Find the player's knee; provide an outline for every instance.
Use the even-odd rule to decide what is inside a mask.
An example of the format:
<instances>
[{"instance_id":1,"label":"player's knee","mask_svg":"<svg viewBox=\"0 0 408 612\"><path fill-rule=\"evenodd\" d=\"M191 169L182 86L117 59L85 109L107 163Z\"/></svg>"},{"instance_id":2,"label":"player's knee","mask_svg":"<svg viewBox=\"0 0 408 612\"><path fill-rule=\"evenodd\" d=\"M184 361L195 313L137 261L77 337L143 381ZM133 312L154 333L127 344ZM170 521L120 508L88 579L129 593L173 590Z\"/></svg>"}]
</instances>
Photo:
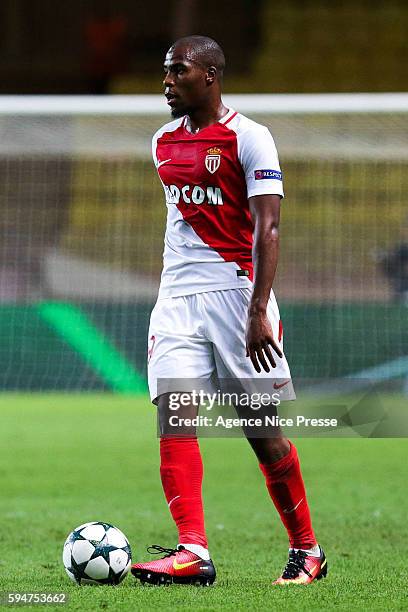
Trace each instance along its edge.
<instances>
[{"instance_id":1,"label":"player's knee","mask_svg":"<svg viewBox=\"0 0 408 612\"><path fill-rule=\"evenodd\" d=\"M196 437L196 425L195 420L198 413L198 407L192 403L181 402L175 403L174 398L175 394L171 393L167 393L160 396L157 403L158 407L158 416L160 435L163 436L169 435L176 436L181 436Z\"/></svg>"},{"instance_id":2,"label":"player's knee","mask_svg":"<svg viewBox=\"0 0 408 612\"><path fill-rule=\"evenodd\" d=\"M265 438L247 438L260 463L267 464L271 464L286 456L290 451L290 444L288 440L281 435L278 435Z\"/></svg>"}]
</instances>

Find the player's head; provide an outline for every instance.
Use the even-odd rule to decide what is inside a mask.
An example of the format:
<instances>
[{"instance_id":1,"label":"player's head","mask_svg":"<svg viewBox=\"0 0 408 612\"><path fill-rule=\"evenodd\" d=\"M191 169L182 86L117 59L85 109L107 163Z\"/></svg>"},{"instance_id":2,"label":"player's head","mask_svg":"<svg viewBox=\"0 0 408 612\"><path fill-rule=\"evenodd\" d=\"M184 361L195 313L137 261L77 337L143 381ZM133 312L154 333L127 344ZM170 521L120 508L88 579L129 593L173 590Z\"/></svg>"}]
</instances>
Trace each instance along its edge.
<instances>
[{"instance_id":1,"label":"player's head","mask_svg":"<svg viewBox=\"0 0 408 612\"><path fill-rule=\"evenodd\" d=\"M166 97L171 108L173 117L180 117L208 104L220 97L223 72L225 65L225 59L223 51L216 41L208 37L195 35L179 39L172 45L166 55L164 64L165 76L164 81Z\"/></svg>"}]
</instances>

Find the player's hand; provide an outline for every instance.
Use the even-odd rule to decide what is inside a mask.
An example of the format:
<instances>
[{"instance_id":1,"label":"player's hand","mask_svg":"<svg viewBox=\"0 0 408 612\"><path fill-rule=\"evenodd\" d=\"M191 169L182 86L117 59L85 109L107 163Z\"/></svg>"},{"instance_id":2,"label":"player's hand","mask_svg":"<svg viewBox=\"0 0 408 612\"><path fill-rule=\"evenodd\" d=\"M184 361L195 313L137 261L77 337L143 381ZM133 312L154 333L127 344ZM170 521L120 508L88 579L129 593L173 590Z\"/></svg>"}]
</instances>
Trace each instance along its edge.
<instances>
[{"instance_id":1,"label":"player's hand","mask_svg":"<svg viewBox=\"0 0 408 612\"><path fill-rule=\"evenodd\" d=\"M272 328L266 313L260 312L258 313L249 313L248 318L246 332L246 356L250 358L255 369L259 374L263 367L263 371L269 372L271 367L276 368L276 363L272 353L272 349L281 359L283 355L278 343L274 340Z\"/></svg>"}]
</instances>

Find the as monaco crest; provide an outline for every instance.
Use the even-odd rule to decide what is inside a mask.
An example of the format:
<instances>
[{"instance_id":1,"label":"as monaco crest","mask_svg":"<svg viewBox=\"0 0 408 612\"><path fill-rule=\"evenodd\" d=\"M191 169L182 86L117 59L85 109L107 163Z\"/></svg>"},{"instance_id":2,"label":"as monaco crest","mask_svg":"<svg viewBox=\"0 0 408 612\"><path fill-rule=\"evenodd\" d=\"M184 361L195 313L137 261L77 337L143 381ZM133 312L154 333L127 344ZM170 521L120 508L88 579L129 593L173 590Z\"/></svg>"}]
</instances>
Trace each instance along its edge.
<instances>
[{"instance_id":1,"label":"as monaco crest","mask_svg":"<svg viewBox=\"0 0 408 612\"><path fill-rule=\"evenodd\" d=\"M211 148L207 150L207 154L205 158L205 165L207 170L212 174L213 174L219 169L221 160L221 154L222 150L216 147Z\"/></svg>"}]
</instances>

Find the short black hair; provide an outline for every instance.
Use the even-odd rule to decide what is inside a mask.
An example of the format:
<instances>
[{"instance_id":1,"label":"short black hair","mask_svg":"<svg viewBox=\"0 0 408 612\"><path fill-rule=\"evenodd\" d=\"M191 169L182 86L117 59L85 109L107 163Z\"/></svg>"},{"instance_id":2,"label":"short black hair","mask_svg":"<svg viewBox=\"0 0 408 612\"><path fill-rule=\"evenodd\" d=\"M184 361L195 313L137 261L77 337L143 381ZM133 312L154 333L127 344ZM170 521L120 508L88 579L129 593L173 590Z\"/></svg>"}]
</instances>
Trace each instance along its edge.
<instances>
[{"instance_id":1,"label":"short black hair","mask_svg":"<svg viewBox=\"0 0 408 612\"><path fill-rule=\"evenodd\" d=\"M214 66L221 77L225 68L225 56L223 51L219 44L213 39L209 37L200 35L192 35L190 36L182 37L172 44L171 49L173 49L180 44L189 47L191 60L196 61L208 67L210 66Z\"/></svg>"}]
</instances>

